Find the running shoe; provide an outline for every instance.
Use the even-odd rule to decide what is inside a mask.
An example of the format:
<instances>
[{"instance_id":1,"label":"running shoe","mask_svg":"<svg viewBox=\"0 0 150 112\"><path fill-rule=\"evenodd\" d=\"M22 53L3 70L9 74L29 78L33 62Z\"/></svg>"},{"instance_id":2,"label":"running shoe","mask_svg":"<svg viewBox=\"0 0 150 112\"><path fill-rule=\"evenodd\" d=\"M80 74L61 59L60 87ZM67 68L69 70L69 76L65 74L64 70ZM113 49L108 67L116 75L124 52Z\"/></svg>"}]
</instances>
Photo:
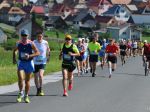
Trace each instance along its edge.
<instances>
[{"instance_id":1,"label":"running shoe","mask_svg":"<svg viewBox=\"0 0 150 112\"><path fill-rule=\"evenodd\" d=\"M96 74L94 73L93 72L92 77L95 77Z\"/></svg>"},{"instance_id":2,"label":"running shoe","mask_svg":"<svg viewBox=\"0 0 150 112\"><path fill-rule=\"evenodd\" d=\"M66 97L68 96L68 93L66 92L64 92L63 96Z\"/></svg>"},{"instance_id":3,"label":"running shoe","mask_svg":"<svg viewBox=\"0 0 150 112\"><path fill-rule=\"evenodd\" d=\"M44 96L45 95L43 90L41 90L38 95L39 96Z\"/></svg>"},{"instance_id":4,"label":"running shoe","mask_svg":"<svg viewBox=\"0 0 150 112\"><path fill-rule=\"evenodd\" d=\"M68 90L71 91L73 88L73 84L69 84L68 86Z\"/></svg>"},{"instance_id":5,"label":"running shoe","mask_svg":"<svg viewBox=\"0 0 150 112\"><path fill-rule=\"evenodd\" d=\"M18 98L17 96L17 101L18 103L22 102L22 97L23 99L24 95L23 93L19 93Z\"/></svg>"},{"instance_id":6,"label":"running shoe","mask_svg":"<svg viewBox=\"0 0 150 112\"><path fill-rule=\"evenodd\" d=\"M24 100L26 104L27 103L30 103L30 99L29 96L25 96Z\"/></svg>"}]
</instances>

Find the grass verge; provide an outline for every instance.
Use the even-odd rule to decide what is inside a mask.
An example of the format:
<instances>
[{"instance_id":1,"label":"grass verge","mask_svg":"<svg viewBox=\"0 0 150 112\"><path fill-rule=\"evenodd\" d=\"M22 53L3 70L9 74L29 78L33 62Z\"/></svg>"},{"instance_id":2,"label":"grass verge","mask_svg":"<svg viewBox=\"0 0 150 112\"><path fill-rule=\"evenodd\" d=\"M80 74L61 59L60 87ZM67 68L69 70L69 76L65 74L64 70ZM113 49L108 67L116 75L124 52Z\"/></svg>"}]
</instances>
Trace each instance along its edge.
<instances>
[{"instance_id":1,"label":"grass verge","mask_svg":"<svg viewBox=\"0 0 150 112\"><path fill-rule=\"evenodd\" d=\"M17 70L16 72L17 68L15 64L14 66L12 63L12 51L6 51L2 48L0 48L0 60L1 58L0 65L0 86L4 85L8 85L13 83L16 82L17 82ZM52 51L51 54L51 58L49 64L48 62L46 67L45 74L46 76L48 73L57 72L55 71L60 71L61 69L61 61L58 59L59 51Z\"/></svg>"}]
</instances>

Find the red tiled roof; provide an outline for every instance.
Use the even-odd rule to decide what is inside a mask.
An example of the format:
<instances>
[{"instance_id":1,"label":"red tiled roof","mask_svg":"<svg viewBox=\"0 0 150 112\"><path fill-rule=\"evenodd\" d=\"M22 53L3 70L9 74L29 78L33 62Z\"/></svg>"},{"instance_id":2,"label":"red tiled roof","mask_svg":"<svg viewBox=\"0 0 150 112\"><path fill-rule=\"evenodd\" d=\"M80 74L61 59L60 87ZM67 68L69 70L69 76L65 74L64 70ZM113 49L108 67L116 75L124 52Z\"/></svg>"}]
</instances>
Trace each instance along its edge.
<instances>
[{"instance_id":1,"label":"red tiled roof","mask_svg":"<svg viewBox=\"0 0 150 112\"><path fill-rule=\"evenodd\" d=\"M96 16L95 19L97 22L102 23L108 23L112 18L113 17L105 16Z\"/></svg>"},{"instance_id":2,"label":"red tiled roof","mask_svg":"<svg viewBox=\"0 0 150 112\"><path fill-rule=\"evenodd\" d=\"M89 0L87 4L90 6L98 6L104 4L109 4L111 3L107 0Z\"/></svg>"},{"instance_id":3,"label":"red tiled roof","mask_svg":"<svg viewBox=\"0 0 150 112\"><path fill-rule=\"evenodd\" d=\"M54 4L51 10L50 9L50 13L55 13L59 12L64 9L64 5L62 4Z\"/></svg>"},{"instance_id":4,"label":"red tiled roof","mask_svg":"<svg viewBox=\"0 0 150 112\"><path fill-rule=\"evenodd\" d=\"M34 12L38 14L44 14L44 7L42 6L33 6L33 7L31 11L32 12Z\"/></svg>"}]
</instances>

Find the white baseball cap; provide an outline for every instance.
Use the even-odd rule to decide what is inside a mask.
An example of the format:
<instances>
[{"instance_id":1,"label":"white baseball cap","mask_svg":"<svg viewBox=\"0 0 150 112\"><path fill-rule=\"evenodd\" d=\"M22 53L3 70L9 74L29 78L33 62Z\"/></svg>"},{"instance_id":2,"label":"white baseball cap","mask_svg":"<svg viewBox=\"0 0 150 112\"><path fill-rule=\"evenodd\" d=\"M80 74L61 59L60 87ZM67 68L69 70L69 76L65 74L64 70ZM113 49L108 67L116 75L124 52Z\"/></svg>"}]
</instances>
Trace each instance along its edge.
<instances>
[{"instance_id":1,"label":"white baseball cap","mask_svg":"<svg viewBox=\"0 0 150 112\"><path fill-rule=\"evenodd\" d=\"M145 43L147 43L147 40L144 40Z\"/></svg>"}]
</instances>

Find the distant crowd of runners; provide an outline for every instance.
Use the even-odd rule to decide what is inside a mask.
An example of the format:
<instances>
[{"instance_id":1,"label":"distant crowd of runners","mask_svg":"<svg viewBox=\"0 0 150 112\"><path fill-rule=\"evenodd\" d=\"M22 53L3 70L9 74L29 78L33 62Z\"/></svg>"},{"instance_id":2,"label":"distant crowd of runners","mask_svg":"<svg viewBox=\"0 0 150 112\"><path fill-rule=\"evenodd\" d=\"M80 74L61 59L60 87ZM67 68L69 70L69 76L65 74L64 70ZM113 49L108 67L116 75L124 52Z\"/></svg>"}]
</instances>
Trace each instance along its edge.
<instances>
[{"instance_id":1,"label":"distant crowd of runners","mask_svg":"<svg viewBox=\"0 0 150 112\"><path fill-rule=\"evenodd\" d=\"M82 76L82 75L90 72L92 77L96 76L97 63L99 60L100 64L102 70L103 69L107 62L108 65L108 77L111 78L113 70L114 71L115 71L117 62L117 58L120 57L122 65L122 66L126 63L126 59L132 56L134 57L138 55L142 56L143 62L143 66L145 62L144 60L146 56L146 62L150 62L150 46L147 41L147 40L142 41L132 40L134 41L129 40L125 40L123 39L118 41L118 42L113 39L101 39L99 42L99 35L96 33L94 33L91 38L80 38L79 37L77 41L71 41L73 40L71 36L72 35L66 34L65 37L65 42L62 44L61 49L59 56L58 56L61 61L62 59L62 74L63 78L62 82L63 88L63 96L68 96L68 89L69 91L73 89L73 72L77 67L77 76ZM49 62L50 56L50 49L47 41L42 38L44 37L42 32L38 32L37 34L37 38L33 41L29 40L29 33L27 29L23 29L21 32L21 36L20 40L16 43L16 46L13 52L13 63L18 65L17 66L19 93L17 98L17 102L22 102L23 97L26 103L30 103L29 92L30 86L30 82L31 74L34 73L35 87L36 85L37 90L36 95L39 96L43 96L45 95L42 87L43 85L43 79L45 67L47 62ZM24 82L24 75L25 77L25 93L23 92ZM18 54L18 62L17 59L17 52Z\"/></svg>"}]
</instances>

